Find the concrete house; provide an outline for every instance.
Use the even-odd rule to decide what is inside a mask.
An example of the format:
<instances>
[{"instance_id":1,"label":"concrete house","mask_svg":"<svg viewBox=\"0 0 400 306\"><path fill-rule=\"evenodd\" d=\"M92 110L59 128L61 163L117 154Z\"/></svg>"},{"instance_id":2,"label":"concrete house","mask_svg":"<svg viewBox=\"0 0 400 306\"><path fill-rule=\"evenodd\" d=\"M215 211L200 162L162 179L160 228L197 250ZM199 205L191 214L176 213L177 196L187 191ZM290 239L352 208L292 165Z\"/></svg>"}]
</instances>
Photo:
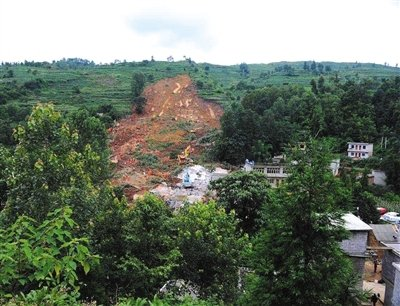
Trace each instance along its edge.
<instances>
[{"instance_id":1,"label":"concrete house","mask_svg":"<svg viewBox=\"0 0 400 306\"><path fill-rule=\"evenodd\" d=\"M394 306L400 305L400 243L396 242L397 243L383 243L383 245L387 247L384 251L384 255L382 263L382 277L385 282L385 305Z\"/></svg>"},{"instance_id":2,"label":"concrete house","mask_svg":"<svg viewBox=\"0 0 400 306\"><path fill-rule=\"evenodd\" d=\"M369 244L369 248L375 251L382 262L382 278L385 283L385 305L394 306L400 305L400 229L399 225L391 224L371 224L372 230L370 234L368 244Z\"/></svg>"},{"instance_id":3,"label":"concrete house","mask_svg":"<svg viewBox=\"0 0 400 306\"><path fill-rule=\"evenodd\" d=\"M395 244L400 242L399 231L396 225L390 224L369 224L372 230L369 234L368 241L368 246L377 253L378 259L382 261L384 256L384 251L387 247L386 248L386 244Z\"/></svg>"},{"instance_id":4,"label":"concrete house","mask_svg":"<svg viewBox=\"0 0 400 306\"><path fill-rule=\"evenodd\" d=\"M344 227L351 232L349 238L341 242L341 247L346 254L350 257L353 263L355 270L359 276L359 280L358 284L359 288L362 288L362 276L364 272L365 260L368 256L367 255L367 248L368 234L372 228L367 224L353 214L349 213L343 216L344 223Z\"/></svg>"},{"instance_id":5,"label":"concrete house","mask_svg":"<svg viewBox=\"0 0 400 306\"><path fill-rule=\"evenodd\" d=\"M282 164L278 162L274 162L269 164L256 164L253 162L246 159L244 167L244 170L248 172L251 171L256 171L262 173L266 176L268 181L271 186L271 187L275 188L279 186L283 181L287 179L288 175L287 168L285 164Z\"/></svg>"},{"instance_id":6,"label":"concrete house","mask_svg":"<svg viewBox=\"0 0 400 306\"><path fill-rule=\"evenodd\" d=\"M386 181L387 177L385 172L381 170L372 170L371 174L368 177L369 181L370 179L372 183L372 185L382 186L386 186Z\"/></svg>"},{"instance_id":7,"label":"concrete house","mask_svg":"<svg viewBox=\"0 0 400 306\"><path fill-rule=\"evenodd\" d=\"M256 171L262 173L266 176L268 181L272 188L275 188L282 184L288 177L289 173L287 169L287 165L284 161L285 157L282 155L278 156L272 157L272 163L264 164L256 164L252 161L246 160L243 169L248 172L251 171ZM340 159L331 160L330 167L333 175L336 176L338 175L340 166Z\"/></svg>"},{"instance_id":8,"label":"concrete house","mask_svg":"<svg viewBox=\"0 0 400 306\"><path fill-rule=\"evenodd\" d=\"M363 159L371 157L373 154L373 144L368 143L354 142L349 142L347 152L348 152L347 156L353 159Z\"/></svg>"},{"instance_id":9,"label":"concrete house","mask_svg":"<svg viewBox=\"0 0 400 306\"><path fill-rule=\"evenodd\" d=\"M379 258L382 258L382 277L385 283L385 305L400 305L400 229L398 225L390 224L375 224L370 226L373 228L373 234L369 241L369 244L376 247L372 249L377 249L376 246L378 247L377 253Z\"/></svg>"}]
</instances>

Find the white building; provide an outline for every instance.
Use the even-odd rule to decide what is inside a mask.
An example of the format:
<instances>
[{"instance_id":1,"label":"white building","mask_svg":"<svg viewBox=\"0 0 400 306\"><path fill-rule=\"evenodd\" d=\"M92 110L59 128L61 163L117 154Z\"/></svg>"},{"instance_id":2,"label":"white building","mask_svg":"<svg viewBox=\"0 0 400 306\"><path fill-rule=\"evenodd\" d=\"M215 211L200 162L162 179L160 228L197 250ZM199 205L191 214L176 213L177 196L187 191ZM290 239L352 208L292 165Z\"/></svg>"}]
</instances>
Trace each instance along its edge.
<instances>
[{"instance_id":1,"label":"white building","mask_svg":"<svg viewBox=\"0 0 400 306\"><path fill-rule=\"evenodd\" d=\"M350 142L348 144L348 157L349 157L353 159L363 159L371 157L373 154L373 144L368 143Z\"/></svg>"},{"instance_id":2,"label":"white building","mask_svg":"<svg viewBox=\"0 0 400 306\"><path fill-rule=\"evenodd\" d=\"M256 164L252 161L250 161L246 159L244 167L245 172L254 171L262 173L266 176L268 181L273 188L277 187L288 177L287 168L285 164L279 164L278 162L270 164Z\"/></svg>"},{"instance_id":3,"label":"white building","mask_svg":"<svg viewBox=\"0 0 400 306\"><path fill-rule=\"evenodd\" d=\"M246 172L252 171L256 171L262 173L266 176L268 181L272 188L275 188L282 184L288 177L290 175L287 168L287 164L282 162L284 160L284 156L277 156L272 159L274 163L266 164L255 164L254 161L250 161L246 159L245 164L243 168ZM338 176L340 165L340 159L334 159L330 164L330 168L334 176Z\"/></svg>"}]
</instances>

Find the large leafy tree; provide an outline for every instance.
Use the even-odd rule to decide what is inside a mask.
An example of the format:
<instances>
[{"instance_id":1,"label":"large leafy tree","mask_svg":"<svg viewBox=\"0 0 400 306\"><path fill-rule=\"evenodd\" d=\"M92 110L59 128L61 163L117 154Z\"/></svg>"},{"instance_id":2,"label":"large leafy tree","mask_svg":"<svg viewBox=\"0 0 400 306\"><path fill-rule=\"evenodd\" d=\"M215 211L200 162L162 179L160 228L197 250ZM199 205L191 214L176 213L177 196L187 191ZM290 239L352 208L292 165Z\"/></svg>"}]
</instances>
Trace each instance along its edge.
<instances>
[{"instance_id":1,"label":"large leafy tree","mask_svg":"<svg viewBox=\"0 0 400 306\"><path fill-rule=\"evenodd\" d=\"M262 205L268 203L270 199L268 191L269 189L269 184L264 174L255 171L251 172L238 171L221 179L211 182L211 188L217 192L218 202L220 204L226 209L227 213L234 211L236 216L239 220L239 227L245 232L251 235L255 233L258 229L260 224L261 210Z\"/></svg>"},{"instance_id":2,"label":"large leafy tree","mask_svg":"<svg viewBox=\"0 0 400 306\"><path fill-rule=\"evenodd\" d=\"M91 150L95 152L99 157L94 164L88 161L86 171L91 174L92 179L95 184L102 182L110 177L110 170L109 157L110 153L108 143L108 136L104 125L100 119L92 116L87 109L82 109L71 113L67 118L67 123L71 129L77 132L79 136L74 149L78 152L84 152L87 145L90 145Z\"/></svg>"},{"instance_id":3,"label":"large leafy tree","mask_svg":"<svg viewBox=\"0 0 400 306\"><path fill-rule=\"evenodd\" d=\"M2 210L5 205L7 198L7 189L8 191L6 180L6 171L8 163L8 161L10 157L10 153L7 149L0 146L0 211Z\"/></svg>"},{"instance_id":4,"label":"large leafy tree","mask_svg":"<svg viewBox=\"0 0 400 306\"><path fill-rule=\"evenodd\" d=\"M176 271L176 276L185 280L193 283L199 287L203 296L215 296L226 301L231 301L236 297L238 280L238 270L241 265L242 253L248 246L247 237L241 235L236 231L237 223L233 212L226 214L225 210L213 202L207 204L199 203L184 207L176 217L177 239L178 246L182 256L182 260Z\"/></svg>"},{"instance_id":5,"label":"large leafy tree","mask_svg":"<svg viewBox=\"0 0 400 306\"><path fill-rule=\"evenodd\" d=\"M162 200L152 195L147 195L143 198L135 202L135 206L132 210L128 212L127 221L123 228L123 237L126 244L125 253L121 261L120 267L125 271L126 288L139 297L148 297L153 296L170 276L172 269L176 267L180 255L172 235L172 212Z\"/></svg>"},{"instance_id":6,"label":"large leafy tree","mask_svg":"<svg viewBox=\"0 0 400 306\"><path fill-rule=\"evenodd\" d=\"M141 95L143 91L145 84L145 76L143 73L137 72L132 75L131 86L132 100L133 104L135 107L135 111L139 114L143 113L146 102L146 99L142 96Z\"/></svg>"},{"instance_id":7,"label":"large leafy tree","mask_svg":"<svg viewBox=\"0 0 400 306\"><path fill-rule=\"evenodd\" d=\"M124 202L114 201L106 201L104 208L96 218L92 237L94 250L103 257L100 264L89 276L87 280L88 285L83 294L88 297L94 297L99 303L106 304L115 301L118 295L133 295L137 297L152 297L170 277L180 258L180 254L174 241L173 216L171 211L163 201L151 195L146 195L144 198L137 200L132 208L127 208Z\"/></svg>"},{"instance_id":8,"label":"large leafy tree","mask_svg":"<svg viewBox=\"0 0 400 306\"><path fill-rule=\"evenodd\" d=\"M90 235L91 249L101 256L100 263L87 275L81 275L82 280L86 285L81 288L81 293L84 298L89 299L95 299L98 303L107 305L113 301L116 295L122 293L117 289L123 286L123 276L125 273L118 265L125 253L126 244L124 238L123 227L127 221L126 215L127 203L124 197L119 200L115 195L110 186L105 186L100 190L99 202L101 208L93 220L93 228Z\"/></svg>"},{"instance_id":9,"label":"large leafy tree","mask_svg":"<svg viewBox=\"0 0 400 306\"><path fill-rule=\"evenodd\" d=\"M234 104L231 108L227 110L221 119L222 132L216 147L216 155L218 159L227 161L233 164L243 163L246 158L255 159L251 155L251 149L256 140L260 138L259 134L260 130L258 115L251 110L245 110L242 105Z\"/></svg>"},{"instance_id":10,"label":"large leafy tree","mask_svg":"<svg viewBox=\"0 0 400 306\"><path fill-rule=\"evenodd\" d=\"M79 267L86 273L90 270L91 265L98 263L98 256L92 255L88 247L89 243L88 239L75 237L72 232L77 225L71 217L72 211L68 206L49 213L41 224L26 216L21 216L9 227L5 229L0 229L0 302L5 298L34 290L43 289L42 293L51 290L61 299L63 294L59 293L68 289L75 293L79 291L77 271ZM37 297L36 303L42 304ZM68 292L73 296L77 296Z\"/></svg>"},{"instance_id":11,"label":"large leafy tree","mask_svg":"<svg viewBox=\"0 0 400 306\"><path fill-rule=\"evenodd\" d=\"M90 144L81 144L79 133L68 124L61 115L52 105L39 105L34 108L32 113L29 117L26 126L18 126L14 133L17 143L12 155L7 161L3 174L7 189L7 201L2 214L2 220L8 224L12 224L19 215L27 215L42 223L50 211L68 205L73 208L74 218L79 225L81 230L85 230L89 226L89 222L94 216L98 208L98 197L100 192L99 179L103 174L100 155L95 152Z\"/></svg>"},{"instance_id":12,"label":"large leafy tree","mask_svg":"<svg viewBox=\"0 0 400 306\"><path fill-rule=\"evenodd\" d=\"M352 264L341 249L339 243L345 236L345 232L342 226L341 217L337 202L337 198L340 193L336 179L332 175L328 167L330 159L329 151L325 144L308 144L306 152L300 151L295 153L292 160L291 174L284 186L279 191L275 198L274 209L267 211L265 228L259 236L255 243L253 259L253 265L255 276L250 293L249 304L256 305L345 305L351 297L349 286L352 275Z\"/></svg>"}]
</instances>

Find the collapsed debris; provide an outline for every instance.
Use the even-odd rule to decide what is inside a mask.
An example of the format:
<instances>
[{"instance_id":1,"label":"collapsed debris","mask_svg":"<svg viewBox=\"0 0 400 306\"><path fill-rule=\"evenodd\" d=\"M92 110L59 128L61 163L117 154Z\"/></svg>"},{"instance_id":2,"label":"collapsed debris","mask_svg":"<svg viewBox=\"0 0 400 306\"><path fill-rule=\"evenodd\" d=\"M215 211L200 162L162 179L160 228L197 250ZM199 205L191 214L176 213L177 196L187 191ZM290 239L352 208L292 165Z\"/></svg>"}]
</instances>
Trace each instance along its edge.
<instances>
[{"instance_id":1,"label":"collapsed debris","mask_svg":"<svg viewBox=\"0 0 400 306\"><path fill-rule=\"evenodd\" d=\"M150 192L162 198L172 209L179 209L186 203L192 203L204 200L207 196L209 192L208 188L210 181L216 180L225 176L228 174L228 169L216 168L213 172L200 165L195 165L185 168L182 172L178 174L178 178L182 181L173 186L169 186L164 182L153 189ZM188 188L184 185L185 179L190 181L190 188Z\"/></svg>"}]
</instances>

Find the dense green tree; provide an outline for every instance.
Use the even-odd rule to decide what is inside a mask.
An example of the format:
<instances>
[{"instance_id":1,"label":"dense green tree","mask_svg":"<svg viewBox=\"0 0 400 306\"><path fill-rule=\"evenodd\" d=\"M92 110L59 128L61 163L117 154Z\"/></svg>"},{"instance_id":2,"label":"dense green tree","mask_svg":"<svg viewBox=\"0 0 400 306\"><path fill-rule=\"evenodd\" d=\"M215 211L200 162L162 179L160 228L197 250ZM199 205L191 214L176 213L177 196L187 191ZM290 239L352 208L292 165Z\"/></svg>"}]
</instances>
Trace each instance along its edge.
<instances>
[{"instance_id":1,"label":"dense green tree","mask_svg":"<svg viewBox=\"0 0 400 306\"><path fill-rule=\"evenodd\" d=\"M241 260L241 254L249 246L245 235L243 238L237 231L237 223L233 212L226 214L224 208L218 207L216 203L211 202L207 204L199 203L187 206L182 209L176 217L177 241L179 248L183 258L175 273L176 277L192 282L199 287L201 291L201 295L206 297L215 296L226 301L231 301L235 299L237 293L238 275L238 269L243 263Z\"/></svg>"},{"instance_id":2,"label":"dense green tree","mask_svg":"<svg viewBox=\"0 0 400 306\"><path fill-rule=\"evenodd\" d=\"M172 270L176 267L180 254L173 239L172 232L173 227L172 218L172 212L164 202L156 197L151 195L147 195L143 198L135 202L135 207L128 212L127 221L123 228L123 238L126 244L124 256L121 261L120 266L125 272L125 280L127 281L125 289L127 289L136 296L143 297L150 297L154 295L169 278Z\"/></svg>"},{"instance_id":3,"label":"dense green tree","mask_svg":"<svg viewBox=\"0 0 400 306\"><path fill-rule=\"evenodd\" d=\"M400 194L400 160L398 150L393 150L395 151L388 154L387 154L383 161L382 165L387 177L386 181L388 185L395 193Z\"/></svg>"},{"instance_id":4,"label":"dense green tree","mask_svg":"<svg viewBox=\"0 0 400 306\"><path fill-rule=\"evenodd\" d=\"M315 61L312 61L311 66L310 64L310 69L315 72L316 70L317 65Z\"/></svg>"},{"instance_id":5,"label":"dense green tree","mask_svg":"<svg viewBox=\"0 0 400 306\"><path fill-rule=\"evenodd\" d=\"M89 274L86 280L88 284L83 293L87 298L94 297L99 302L106 304L113 302L119 296L124 295L151 298L171 276L172 271L177 265L180 258L180 254L174 239L173 218L172 212L163 201L151 195L147 195L142 199L137 200L131 208L127 208L125 203L110 199L106 203L94 222L94 226L92 238L94 250L102 256L100 264L93 272Z\"/></svg>"},{"instance_id":6,"label":"dense green tree","mask_svg":"<svg viewBox=\"0 0 400 306\"><path fill-rule=\"evenodd\" d=\"M257 162L262 162L260 163L266 162L269 158L273 157L271 155L272 149L272 145L262 140L256 140L254 145L252 146L251 150L253 154L255 162L256 161Z\"/></svg>"},{"instance_id":7,"label":"dense green tree","mask_svg":"<svg viewBox=\"0 0 400 306\"><path fill-rule=\"evenodd\" d=\"M104 125L99 118L92 116L87 109L81 109L70 114L67 119L70 129L76 131L79 136L75 148L77 152L84 152L87 146L89 145L92 151L100 157L95 163L87 163L85 171L91 174L93 183L99 183L110 177L109 158L110 153L108 145L108 136Z\"/></svg>"},{"instance_id":8,"label":"dense green tree","mask_svg":"<svg viewBox=\"0 0 400 306\"><path fill-rule=\"evenodd\" d=\"M8 190L7 202L2 213L2 220L7 223L13 223L18 216L25 214L40 222L44 221L47 214L55 209L68 205L73 208L75 221L81 226L81 230L87 229L90 220L94 217L98 207L99 186L93 183L99 181L99 175L104 172L101 168L100 157L92 148L90 144L83 145L79 143L79 133L70 127L52 105L37 105L28 119L26 127L18 126L14 134L18 144L12 152L12 157L8 161L5 172L5 180Z\"/></svg>"},{"instance_id":9,"label":"dense green tree","mask_svg":"<svg viewBox=\"0 0 400 306\"><path fill-rule=\"evenodd\" d=\"M379 213L377 209L377 203L373 195L369 192L360 190L360 188L356 188L353 194L354 203L355 211L361 219L365 222L369 224L374 223L379 223L379 219L380 217Z\"/></svg>"},{"instance_id":10,"label":"dense green tree","mask_svg":"<svg viewBox=\"0 0 400 306\"><path fill-rule=\"evenodd\" d=\"M244 109L242 105L234 105L226 111L221 119L222 128L222 132L216 147L216 154L218 159L227 161L233 163L243 163L246 158L254 159L254 157L250 156L251 152L251 148L259 137L260 130L258 116L253 111Z\"/></svg>"},{"instance_id":11,"label":"dense green tree","mask_svg":"<svg viewBox=\"0 0 400 306\"><path fill-rule=\"evenodd\" d=\"M249 293L248 304L255 305L347 305L348 301L352 296L349 286L352 275L352 264L340 248L339 242L346 237L341 220L341 215L337 205L337 195L341 193L337 188L337 181L332 175L328 167L331 157L325 144L308 144L306 152L296 150L293 154L289 177L286 184L279 190L273 207L266 213L266 225L255 242L253 260L253 267L255 274Z\"/></svg>"},{"instance_id":12,"label":"dense green tree","mask_svg":"<svg viewBox=\"0 0 400 306\"><path fill-rule=\"evenodd\" d=\"M384 80L377 90L376 90L372 99L374 108L376 114L375 119L376 124L379 129L386 127L398 134L400 133L400 123L399 125L400 117L400 77L396 77L392 79ZM388 135L382 135L387 137Z\"/></svg>"},{"instance_id":13,"label":"dense green tree","mask_svg":"<svg viewBox=\"0 0 400 306\"><path fill-rule=\"evenodd\" d=\"M318 89L317 84L315 80L316 79L312 79L310 82L311 87L312 91L314 94L318 94Z\"/></svg>"},{"instance_id":14,"label":"dense green tree","mask_svg":"<svg viewBox=\"0 0 400 306\"><path fill-rule=\"evenodd\" d=\"M98 257L90 253L87 238L80 238L73 236L73 228L77 226L71 217L72 211L68 206L49 213L41 224L26 216L21 216L9 227L0 230L0 299L18 295L22 293L27 293L33 290L43 289L47 292L54 289L59 292L58 298L62 298L61 292L69 289L76 293L79 291L77 271L79 266L87 274L92 265L98 263ZM35 303L42 304L39 300ZM67 294L73 296L71 292Z\"/></svg>"},{"instance_id":15,"label":"dense green tree","mask_svg":"<svg viewBox=\"0 0 400 306\"><path fill-rule=\"evenodd\" d=\"M11 156L9 151L1 146L0 147L0 210L1 212L4 207L7 199L7 193L8 191L6 179L6 172L7 168L6 168L9 162L8 161Z\"/></svg>"},{"instance_id":16,"label":"dense green tree","mask_svg":"<svg viewBox=\"0 0 400 306\"><path fill-rule=\"evenodd\" d=\"M321 75L322 74L324 69L324 65L322 63L318 63L317 67L318 65L318 71Z\"/></svg>"},{"instance_id":17,"label":"dense green tree","mask_svg":"<svg viewBox=\"0 0 400 306\"><path fill-rule=\"evenodd\" d=\"M241 63L239 66L240 71L240 75L243 76L248 76L250 74L250 70L248 64L244 63Z\"/></svg>"},{"instance_id":18,"label":"dense green tree","mask_svg":"<svg viewBox=\"0 0 400 306\"><path fill-rule=\"evenodd\" d=\"M131 86L132 102L135 108L135 111L139 114L143 113L146 102L146 100L142 95L142 93L144 89L146 79L144 74L140 72L136 72L132 75Z\"/></svg>"},{"instance_id":19,"label":"dense green tree","mask_svg":"<svg viewBox=\"0 0 400 306\"><path fill-rule=\"evenodd\" d=\"M145 97L140 96L133 99L133 105L134 103L136 113L141 114L144 112L145 106L147 101Z\"/></svg>"},{"instance_id":20,"label":"dense green tree","mask_svg":"<svg viewBox=\"0 0 400 306\"><path fill-rule=\"evenodd\" d=\"M239 220L239 226L241 230L251 235L257 232L260 225L261 207L270 201L268 190L269 188L269 184L264 174L254 171L250 172L238 171L221 179L211 182L211 188L217 192L218 199L218 203L224 207L229 214L233 210L236 216Z\"/></svg>"},{"instance_id":21,"label":"dense green tree","mask_svg":"<svg viewBox=\"0 0 400 306\"><path fill-rule=\"evenodd\" d=\"M116 300L116 295L130 291L124 288L126 272L119 266L126 252L126 246L123 229L127 222L127 204L125 198L118 200L110 190L110 187L102 188L99 199L101 202L100 209L93 221L93 229L90 237L92 250L101 256L99 265L95 266L87 276L82 276L82 280L86 285L80 289L83 297L89 300L95 299L99 304L107 305Z\"/></svg>"},{"instance_id":22,"label":"dense green tree","mask_svg":"<svg viewBox=\"0 0 400 306\"><path fill-rule=\"evenodd\" d=\"M284 89L274 86L272 87L268 87L260 89L257 89L246 94L241 103L246 110L251 110L255 112L259 115L263 115L264 111L271 108L272 106L278 98L284 96Z\"/></svg>"},{"instance_id":23,"label":"dense green tree","mask_svg":"<svg viewBox=\"0 0 400 306\"><path fill-rule=\"evenodd\" d=\"M376 135L376 127L373 118L375 117L374 110L372 103L372 98L369 93L373 88L373 84L367 81L357 83L353 81L348 81L340 87L344 90L341 96L341 102L340 107L343 115L341 124L342 128L342 137L355 141L372 142Z\"/></svg>"},{"instance_id":24,"label":"dense green tree","mask_svg":"<svg viewBox=\"0 0 400 306\"><path fill-rule=\"evenodd\" d=\"M323 93L326 91L325 82L325 80L323 76L321 75L318 80L318 92Z\"/></svg>"},{"instance_id":25,"label":"dense green tree","mask_svg":"<svg viewBox=\"0 0 400 306\"><path fill-rule=\"evenodd\" d=\"M132 99L141 96L142 93L145 85L145 76L143 73L139 72L135 72L132 76L131 85L131 89Z\"/></svg>"},{"instance_id":26,"label":"dense green tree","mask_svg":"<svg viewBox=\"0 0 400 306\"><path fill-rule=\"evenodd\" d=\"M328 93L319 96L320 101L324 119L325 129L326 130L322 130L320 136L341 136L341 130L342 124L341 119L343 115L340 106L340 97L334 94Z\"/></svg>"}]
</instances>

